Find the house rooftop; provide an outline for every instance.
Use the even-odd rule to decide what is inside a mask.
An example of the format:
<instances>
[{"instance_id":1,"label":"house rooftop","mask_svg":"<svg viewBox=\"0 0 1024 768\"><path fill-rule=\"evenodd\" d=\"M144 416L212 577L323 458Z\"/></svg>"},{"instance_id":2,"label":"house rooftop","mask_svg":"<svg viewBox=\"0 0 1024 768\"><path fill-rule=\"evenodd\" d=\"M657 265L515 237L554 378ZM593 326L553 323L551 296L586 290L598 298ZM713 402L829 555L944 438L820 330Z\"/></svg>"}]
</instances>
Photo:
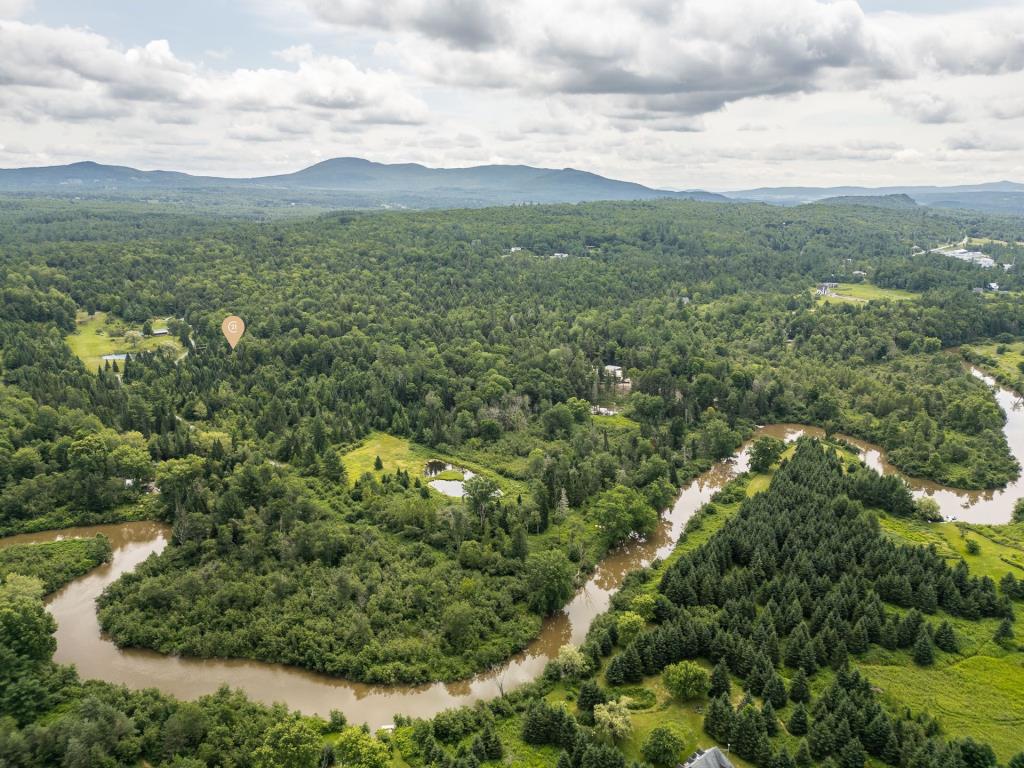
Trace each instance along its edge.
<instances>
[{"instance_id":1,"label":"house rooftop","mask_svg":"<svg viewBox=\"0 0 1024 768\"><path fill-rule=\"evenodd\" d=\"M717 747L713 747L705 751L698 750L677 768L735 768L725 755Z\"/></svg>"}]
</instances>

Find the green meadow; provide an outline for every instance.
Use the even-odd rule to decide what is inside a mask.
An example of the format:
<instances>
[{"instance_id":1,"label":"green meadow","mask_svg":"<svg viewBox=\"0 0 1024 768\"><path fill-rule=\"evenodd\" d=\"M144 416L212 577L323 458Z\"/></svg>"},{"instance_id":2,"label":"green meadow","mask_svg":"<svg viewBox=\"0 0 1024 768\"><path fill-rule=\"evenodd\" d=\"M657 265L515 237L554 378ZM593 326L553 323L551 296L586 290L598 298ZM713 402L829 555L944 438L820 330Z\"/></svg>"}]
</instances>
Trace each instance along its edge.
<instances>
[{"instance_id":1,"label":"green meadow","mask_svg":"<svg viewBox=\"0 0 1024 768\"><path fill-rule=\"evenodd\" d=\"M879 287L867 282L863 283L839 283L838 287L832 290L832 295L819 297L818 304L833 300L842 300L858 302L865 302L873 300L898 300L903 301L917 298L917 294L904 290Z\"/></svg>"},{"instance_id":2,"label":"green meadow","mask_svg":"<svg viewBox=\"0 0 1024 768\"><path fill-rule=\"evenodd\" d=\"M392 474L398 470L408 472L411 477L427 480L424 472L426 463L431 460L442 461L494 480L506 495L525 492L526 484L507 477L478 462L437 451L402 438L382 432L373 432L342 456L350 484L354 484L364 473L374 474L378 479L384 474ZM462 471L452 470L430 479L463 479ZM374 469L377 457L381 458L382 470Z\"/></svg>"},{"instance_id":3,"label":"green meadow","mask_svg":"<svg viewBox=\"0 0 1024 768\"><path fill-rule=\"evenodd\" d=\"M1024 658L1019 628L1015 646L1005 648L993 642L998 620L969 621L943 615L932 617L932 621L948 619L954 627L961 644L960 654L949 654L937 650L935 665L927 669L914 665L908 652L889 652L874 648L860 663L861 668L892 704L909 707L915 712L927 712L937 718L951 736L970 737L990 743L1002 761L1021 750L1024 739ZM986 576L998 582L1007 572L1024 579L1024 524L986 526L961 523L927 523L882 517L880 521L884 530L898 540L922 546L932 546L953 564L962 559L973 575ZM969 554L966 543L972 540L978 544L978 554ZM1024 603L1016 602L1016 615L1022 615Z\"/></svg>"},{"instance_id":4,"label":"green meadow","mask_svg":"<svg viewBox=\"0 0 1024 768\"><path fill-rule=\"evenodd\" d=\"M88 371L94 372L104 364L103 355L133 353L165 348L181 353L183 349L178 339L168 335L159 337L141 335L141 326L135 326L104 312L97 312L92 315L79 314L75 332L67 337L67 341L73 353L80 358ZM152 323L154 330L167 327L162 319L153 319Z\"/></svg>"}]
</instances>

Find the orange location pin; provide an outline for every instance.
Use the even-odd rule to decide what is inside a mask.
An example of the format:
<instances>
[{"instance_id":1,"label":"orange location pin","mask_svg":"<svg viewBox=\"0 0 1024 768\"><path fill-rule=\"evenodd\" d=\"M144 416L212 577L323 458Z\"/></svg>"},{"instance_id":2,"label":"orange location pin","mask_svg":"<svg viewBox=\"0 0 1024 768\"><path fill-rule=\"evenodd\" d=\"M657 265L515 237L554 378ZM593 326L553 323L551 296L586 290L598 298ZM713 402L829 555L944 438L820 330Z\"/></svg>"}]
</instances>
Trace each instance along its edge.
<instances>
[{"instance_id":1,"label":"orange location pin","mask_svg":"<svg viewBox=\"0 0 1024 768\"><path fill-rule=\"evenodd\" d=\"M243 334L245 330L245 324L243 320L236 316L232 315L225 318L222 323L222 331L232 349L234 349Z\"/></svg>"}]
</instances>

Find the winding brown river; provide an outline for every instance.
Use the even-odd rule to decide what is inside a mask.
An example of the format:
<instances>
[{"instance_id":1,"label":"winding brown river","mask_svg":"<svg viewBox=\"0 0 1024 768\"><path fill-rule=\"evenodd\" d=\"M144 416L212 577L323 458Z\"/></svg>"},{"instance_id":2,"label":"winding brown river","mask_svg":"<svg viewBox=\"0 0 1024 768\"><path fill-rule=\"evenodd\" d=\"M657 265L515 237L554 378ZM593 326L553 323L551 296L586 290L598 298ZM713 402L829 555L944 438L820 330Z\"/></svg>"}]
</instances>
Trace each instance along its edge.
<instances>
[{"instance_id":1,"label":"winding brown river","mask_svg":"<svg viewBox=\"0 0 1024 768\"><path fill-rule=\"evenodd\" d=\"M499 667L458 683L384 687L356 683L282 665L243 660L180 658L137 649L120 649L100 631L94 602L106 586L167 545L168 527L151 521L69 529L1 538L0 545L105 534L114 546L112 560L51 595L47 607L58 622L56 661L76 666L81 677L100 679L138 689L152 687L188 700L212 692L224 684L243 690L252 698L266 703L281 702L304 713L326 715L333 709L344 711L350 722L365 722L374 728L390 723L396 714L427 717L445 709L495 697L537 677L563 644L582 642L593 619L607 609L611 596L627 573L669 553L691 515L730 479L747 469L747 445L734 458L720 462L685 488L663 519L657 532L646 541L634 541L610 554L560 614L545 621L540 634L527 648ZM956 491L923 481L909 480L916 493L934 497L947 518L992 523L1008 521L1014 501L1024 492L1020 478L1003 490L991 492ZM1007 415L1006 434L1012 453L1024 464L1024 414L1013 392L996 387L996 397ZM821 429L781 423L758 429L756 436L770 435L791 441L800 435L821 436ZM866 461L882 472L895 472L878 447L854 439Z\"/></svg>"}]
</instances>

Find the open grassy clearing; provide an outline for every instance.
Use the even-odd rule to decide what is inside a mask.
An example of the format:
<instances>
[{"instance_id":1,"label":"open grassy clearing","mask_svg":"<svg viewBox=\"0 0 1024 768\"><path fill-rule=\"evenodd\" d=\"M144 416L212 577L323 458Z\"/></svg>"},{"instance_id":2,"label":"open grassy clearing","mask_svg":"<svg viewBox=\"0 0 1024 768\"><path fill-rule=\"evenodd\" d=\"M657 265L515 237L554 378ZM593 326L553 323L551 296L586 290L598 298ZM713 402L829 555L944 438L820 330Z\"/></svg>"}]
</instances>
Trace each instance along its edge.
<instances>
[{"instance_id":1,"label":"open grassy clearing","mask_svg":"<svg viewBox=\"0 0 1024 768\"><path fill-rule=\"evenodd\" d=\"M1013 244L1020 245L1024 245L1024 242L1019 242L1013 243L1003 240L986 237L969 237L967 243L968 246L980 246L988 244L1004 245L1009 245Z\"/></svg>"},{"instance_id":2,"label":"open grassy clearing","mask_svg":"<svg viewBox=\"0 0 1024 768\"><path fill-rule=\"evenodd\" d=\"M987 576L997 582L1009 572L1020 578L1024 578L1024 524L993 526L949 522L933 523L882 516L880 521L884 530L894 537L907 542L924 546L934 546L939 555L951 560L964 559L973 575ZM970 554L967 550L969 540L975 541L979 547L979 554Z\"/></svg>"},{"instance_id":3,"label":"open grassy clearing","mask_svg":"<svg viewBox=\"0 0 1024 768\"><path fill-rule=\"evenodd\" d=\"M832 300L842 300L860 302L875 300L911 300L917 298L917 294L899 289L882 288L869 283L841 283L827 296L822 296L817 299L819 304Z\"/></svg>"},{"instance_id":4,"label":"open grassy clearing","mask_svg":"<svg viewBox=\"0 0 1024 768\"><path fill-rule=\"evenodd\" d=\"M184 351L178 339L171 336L142 336L141 326L136 327L122 320L104 312L97 312L90 316L80 313L75 332L67 337L67 341L73 353L80 358L88 371L94 372L104 364L103 355L134 353L164 348L172 349L179 354ZM161 319L152 319L153 330L166 328L166 322Z\"/></svg>"},{"instance_id":5,"label":"open grassy clearing","mask_svg":"<svg viewBox=\"0 0 1024 768\"><path fill-rule=\"evenodd\" d=\"M380 432L373 432L361 441L358 446L344 454L342 458L351 484L365 473L371 473L379 478L386 473L391 474L398 470L408 472L412 478L418 477L423 481L427 480L424 471L426 463L431 460L442 461L487 477L495 481L506 495L522 493L527 489L525 483L506 477L490 467L456 456L437 451L402 438ZM452 470L429 479L462 479L462 472ZM376 457L380 457L383 469L375 470Z\"/></svg>"},{"instance_id":6,"label":"open grassy clearing","mask_svg":"<svg viewBox=\"0 0 1024 768\"><path fill-rule=\"evenodd\" d=\"M908 657L899 665L859 665L873 684L881 688L885 697L894 704L908 706L915 712L927 711L940 720L949 736L969 736L989 743L1003 762L1020 750L1022 743L1021 734L1024 730L1024 699L1020 696L1024 686L1024 666L1018 653L1000 658L983 655L972 656L944 666L938 663L932 668L916 667Z\"/></svg>"},{"instance_id":7,"label":"open grassy clearing","mask_svg":"<svg viewBox=\"0 0 1024 768\"><path fill-rule=\"evenodd\" d=\"M859 665L891 703L909 707L916 712L925 711L940 719L950 736L968 736L989 742L1003 761L1021 749L1024 724L1024 657L1017 637L1017 648L1003 648L994 642L993 637L999 622L994 619L970 621L942 615L931 618L933 623L946 618L953 625L961 645L959 654L936 653L936 664L928 669L915 665L907 651L887 651L874 647ZM1024 579L1024 525L986 526L948 522L935 524L881 517L882 528L896 539L922 546L934 546L940 555L953 561L964 560L973 576L986 576L998 582L1007 572ZM975 540L981 549L974 556L966 551L968 540ZM1016 614L1021 615L1024 603L1017 602Z\"/></svg>"}]
</instances>

